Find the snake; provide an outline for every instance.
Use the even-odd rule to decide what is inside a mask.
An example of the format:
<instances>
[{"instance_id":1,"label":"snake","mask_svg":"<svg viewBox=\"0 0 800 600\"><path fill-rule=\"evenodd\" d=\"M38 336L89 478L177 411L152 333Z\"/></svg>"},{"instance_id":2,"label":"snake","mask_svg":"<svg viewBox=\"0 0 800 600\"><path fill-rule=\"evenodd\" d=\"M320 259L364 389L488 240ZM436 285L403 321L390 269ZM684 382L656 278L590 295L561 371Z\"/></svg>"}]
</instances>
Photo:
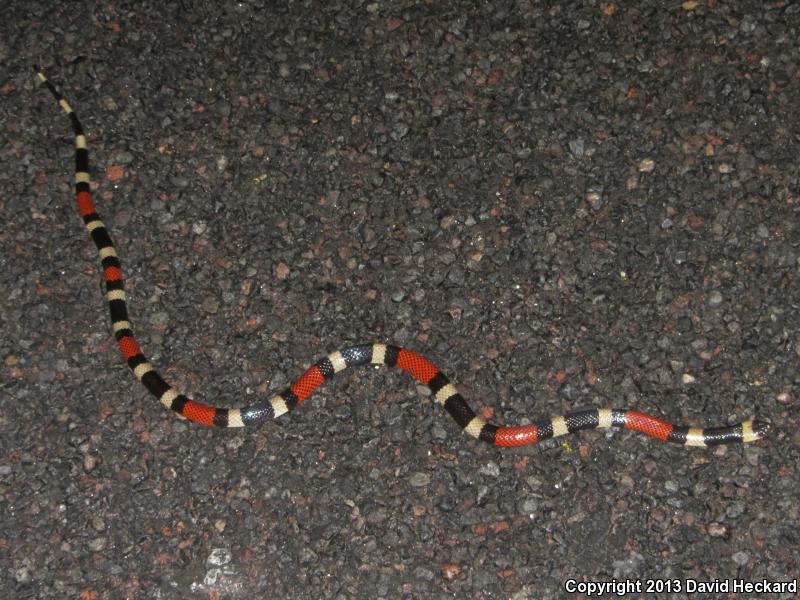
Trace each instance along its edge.
<instances>
[{"instance_id":1,"label":"snake","mask_svg":"<svg viewBox=\"0 0 800 600\"><path fill-rule=\"evenodd\" d=\"M75 160L74 186L77 210L99 254L105 285L105 297L110 315L112 331L124 361L143 386L165 406L189 421L208 426L230 428L258 425L287 413L301 404L324 383L347 368L366 365L380 365L399 368L428 388L432 397L468 436L497 447L520 447L583 430L599 428L620 428L635 431L660 441L691 447L708 447L721 444L754 442L766 436L770 426L766 421L746 420L733 425L707 428L675 425L656 416L632 409L586 408L514 426L497 426L482 417L491 411L476 414L448 377L429 359L413 350L391 344L375 343L357 344L329 353L308 368L284 390L267 399L262 398L239 408L214 407L189 398L167 382L147 359L134 335L129 317L121 262L108 230L99 216L93 201L87 142L81 123L70 105L39 67L33 66L38 82L49 90L70 121L74 132Z\"/></svg>"}]
</instances>

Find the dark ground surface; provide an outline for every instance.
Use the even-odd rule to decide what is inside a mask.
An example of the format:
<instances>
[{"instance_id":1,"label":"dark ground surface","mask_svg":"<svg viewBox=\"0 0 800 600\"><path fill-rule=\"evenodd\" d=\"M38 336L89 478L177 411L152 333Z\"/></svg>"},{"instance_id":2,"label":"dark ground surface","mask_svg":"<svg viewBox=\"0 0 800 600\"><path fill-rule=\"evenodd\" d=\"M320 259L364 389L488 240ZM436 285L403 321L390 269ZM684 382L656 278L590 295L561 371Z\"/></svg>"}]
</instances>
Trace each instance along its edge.
<instances>
[{"instance_id":1,"label":"dark ground surface","mask_svg":"<svg viewBox=\"0 0 800 600\"><path fill-rule=\"evenodd\" d=\"M3 133L0 214L1 497L0 598L556 598L566 579L790 580L798 577L800 282L800 6L795 2L670 2L657 9L627 3L519 1L515 3L428 2L220 3L217 7L163 2L5 2L0 23L0 123ZM181 422L155 402L128 372L112 343L95 252L72 207L72 130L47 93L37 88L29 64L40 63L68 97L87 127L99 210L112 231L127 272L131 313L143 347L172 383L206 401L233 405L283 387L317 357L351 342L377 340L410 346L441 364L476 407L490 407L499 423L517 423L583 406L629 406L692 425L718 425L756 414L775 424L769 440L749 446L689 451L626 432L592 432L518 451L500 451L470 440L400 372L361 370L344 375L291 415L256 431L218 431Z\"/></svg>"}]
</instances>

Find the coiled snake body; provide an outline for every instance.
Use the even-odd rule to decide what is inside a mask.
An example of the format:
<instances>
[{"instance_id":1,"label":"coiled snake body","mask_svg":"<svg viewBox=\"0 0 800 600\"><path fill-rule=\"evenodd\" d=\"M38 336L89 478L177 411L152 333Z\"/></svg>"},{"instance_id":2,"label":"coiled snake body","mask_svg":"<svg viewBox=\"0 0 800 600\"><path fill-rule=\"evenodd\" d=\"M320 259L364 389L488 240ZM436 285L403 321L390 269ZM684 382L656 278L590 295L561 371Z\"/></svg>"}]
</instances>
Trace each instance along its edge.
<instances>
[{"instance_id":1,"label":"coiled snake body","mask_svg":"<svg viewBox=\"0 0 800 600\"><path fill-rule=\"evenodd\" d=\"M651 415L628 409L585 409L519 426L501 427L487 422L473 411L448 378L426 357L405 348L376 343L360 344L334 352L319 360L282 392L266 400L259 400L243 408L218 408L195 401L180 393L165 381L145 357L134 336L128 315L121 264L108 231L96 211L91 195L87 144L81 124L69 104L38 68L34 67L39 81L48 88L70 120L75 133L75 183L77 208L99 252L114 335L123 357L139 381L163 404L185 418L204 425L220 427L239 427L258 424L286 413L307 399L322 383L349 367L372 364L400 368L429 388L433 396L469 436L497 446L511 447L534 444L541 440L585 429L617 427L634 430L654 438L687 446L706 446L736 442L751 442L762 438L768 431L767 423L749 420L731 426L711 428L677 426Z\"/></svg>"}]
</instances>

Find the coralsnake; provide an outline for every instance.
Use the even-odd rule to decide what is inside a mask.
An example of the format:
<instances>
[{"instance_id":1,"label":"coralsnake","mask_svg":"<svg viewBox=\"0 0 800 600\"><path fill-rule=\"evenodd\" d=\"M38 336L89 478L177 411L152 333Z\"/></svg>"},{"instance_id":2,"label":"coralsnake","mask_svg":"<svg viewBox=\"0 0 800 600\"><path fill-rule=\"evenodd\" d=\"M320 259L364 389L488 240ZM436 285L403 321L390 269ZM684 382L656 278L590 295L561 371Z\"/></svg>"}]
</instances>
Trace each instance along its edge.
<instances>
[{"instance_id":1,"label":"coralsnake","mask_svg":"<svg viewBox=\"0 0 800 600\"><path fill-rule=\"evenodd\" d=\"M268 399L260 399L242 408L218 408L192 400L167 383L146 358L134 336L128 314L121 264L109 233L95 209L91 192L87 143L81 123L69 104L38 67L34 67L39 82L48 88L71 122L75 137L75 192L78 211L98 250L102 265L112 329L123 358L138 380L164 405L190 421L216 427L238 427L254 425L280 416L304 402L320 385L348 367L364 365L384 365L401 369L429 388L433 397L469 436L497 446L512 447L534 444L542 440L586 429L615 427L634 430L654 438L687 446L707 446L737 442L753 442L765 436L770 426L763 421L749 420L730 426L707 428L677 426L652 415L629 409L588 408L518 426L503 427L494 425L475 413L445 374L427 358L409 349L380 343L359 344L333 352L320 359L284 390Z\"/></svg>"}]
</instances>

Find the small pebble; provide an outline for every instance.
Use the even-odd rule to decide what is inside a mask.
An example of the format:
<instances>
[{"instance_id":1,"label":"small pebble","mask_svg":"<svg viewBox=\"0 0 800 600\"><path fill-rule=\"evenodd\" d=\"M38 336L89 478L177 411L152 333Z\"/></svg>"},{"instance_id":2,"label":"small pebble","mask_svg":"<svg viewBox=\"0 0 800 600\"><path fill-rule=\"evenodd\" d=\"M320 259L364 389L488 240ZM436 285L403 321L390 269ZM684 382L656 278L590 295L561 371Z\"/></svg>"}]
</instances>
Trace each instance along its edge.
<instances>
[{"instance_id":1,"label":"small pebble","mask_svg":"<svg viewBox=\"0 0 800 600\"><path fill-rule=\"evenodd\" d=\"M654 170L655 163L653 159L649 158L645 158L640 161L638 165L638 169L640 172L644 172L648 173Z\"/></svg>"},{"instance_id":2,"label":"small pebble","mask_svg":"<svg viewBox=\"0 0 800 600\"><path fill-rule=\"evenodd\" d=\"M601 192L597 190L589 190L586 195L586 200L590 207L595 211L599 209L603 206L603 198Z\"/></svg>"},{"instance_id":3,"label":"small pebble","mask_svg":"<svg viewBox=\"0 0 800 600\"><path fill-rule=\"evenodd\" d=\"M456 579L460 574L462 570L461 566L457 564L452 563L450 564L446 564L441 567L441 572L443 577L448 581L452 581Z\"/></svg>"},{"instance_id":4,"label":"small pebble","mask_svg":"<svg viewBox=\"0 0 800 600\"><path fill-rule=\"evenodd\" d=\"M539 503L537 499L532 497L528 497L523 500L519 505L518 510L519 513L526 516L532 516L536 514L538 509Z\"/></svg>"},{"instance_id":5,"label":"small pebble","mask_svg":"<svg viewBox=\"0 0 800 600\"><path fill-rule=\"evenodd\" d=\"M207 566L218 567L223 566L231 562L232 558L232 554L231 551L225 548L216 548L212 550L207 559Z\"/></svg>"},{"instance_id":6,"label":"small pebble","mask_svg":"<svg viewBox=\"0 0 800 600\"><path fill-rule=\"evenodd\" d=\"M107 538L103 537L98 537L89 542L89 547L92 551L97 552L101 551L105 549L107 545Z\"/></svg>"},{"instance_id":7,"label":"small pebble","mask_svg":"<svg viewBox=\"0 0 800 600\"><path fill-rule=\"evenodd\" d=\"M739 551L732 555L732 559L738 566L743 566L749 563L750 557L748 553L743 551Z\"/></svg>"},{"instance_id":8,"label":"small pebble","mask_svg":"<svg viewBox=\"0 0 800 600\"><path fill-rule=\"evenodd\" d=\"M217 313L220 304L219 300L215 297L211 296L207 296L202 303L202 307L204 311L208 313L213 314Z\"/></svg>"},{"instance_id":9,"label":"small pebble","mask_svg":"<svg viewBox=\"0 0 800 600\"><path fill-rule=\"evenodd\" d=\"M726 516L731 519L734 519L742 515L745 511L745 504L740 501L735 501L730 504L726 510Z\"/></svg>"},{"instance_id":10,"label":"small pebble","mask_svg":"<svg viewBox=\"0 0 800 600\"><path fill-rule=\"evenodd\" d=\"M430 477L428 474L420 472L416 472L409 478L409 482L412 487L423 487L427 486L430 482Z\"/></svg>"},{"instance_id":11,"label":"small pebble","mask_svg":"<svg viewBox=\"0 0 800 600\"><path fill-rule=\"evenodd\" d=\"M441 229L446 229L452 226L456 223L456 218L452 215L448 215L441 218L439 224Z\"/></svg>"},{"instance_id":12,"label":"small pebble","mask_svg":"<svg viewBox=\"0 0 800 600\"><path fill-rule=\"evenodd\" d=\"M711 537L722 537L726 535L728 530L724 524L716 522L711 522L708 527L708 532Z\"/></svg>"},{"instance_id":13,"label":"small pebble","mask_svg":"<svg viewBox=\"0 0 800 600\"><path fill-rule=\"evenodd\" d=\"M500 474L500 469L498 465L493 461L489 461L488 463L479 469L479 472L482 474L497 478Z\"/></svg>"},{"instance_id":14,"label":"small pebble","mask_svg":"<svg viewBox=\"0 0 800 600\"><path fill-rule=\"evenodd\" d=\"M29 569L25 567L14 570L14 577L18 584L28 584L32 581L32 577Z\"/></svg>"}]
</instances>

